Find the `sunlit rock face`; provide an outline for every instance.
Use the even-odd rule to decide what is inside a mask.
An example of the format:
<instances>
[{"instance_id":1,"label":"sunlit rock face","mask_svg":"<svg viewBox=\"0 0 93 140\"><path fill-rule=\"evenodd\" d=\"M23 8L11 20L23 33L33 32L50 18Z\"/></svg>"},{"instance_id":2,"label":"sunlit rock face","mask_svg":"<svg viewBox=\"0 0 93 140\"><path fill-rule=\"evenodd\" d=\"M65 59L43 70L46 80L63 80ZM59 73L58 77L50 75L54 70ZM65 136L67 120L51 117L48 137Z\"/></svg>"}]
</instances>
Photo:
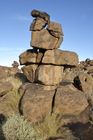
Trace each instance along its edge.
<instances>
[{"instance_id":1,"label":"sunlit rock face","mask_svg":"<svg viewBox=\"0 0 93 140\"><path fill-rule=\"evenodd\" d=\"M63 30L61 24L53 21L51 21L50 15L45 12L40 11L36 10L31 11L31 16L34 18L30 26L31 36L30 46L32 47L32 48L20 54L19 58L20 64L21 65L23 66L22 69L23 74L26 76L29 82L22 85L20 88L19 92L22 97L19 105L20 111L25 117L26 118L32 122L36 122L40 121L48 115L55 114L59 115L63 118L66 123L77 122L77 121L82 122L88 122L90 117L90 109L93 104L93 80L92 76L93 68L93 62L88 60L84 62L79 63L79 59L77 53L76 53L72 51L65 50L61 50L59 49L61 44L62 44L64 35Z\"/></svg>"}]
</instances>

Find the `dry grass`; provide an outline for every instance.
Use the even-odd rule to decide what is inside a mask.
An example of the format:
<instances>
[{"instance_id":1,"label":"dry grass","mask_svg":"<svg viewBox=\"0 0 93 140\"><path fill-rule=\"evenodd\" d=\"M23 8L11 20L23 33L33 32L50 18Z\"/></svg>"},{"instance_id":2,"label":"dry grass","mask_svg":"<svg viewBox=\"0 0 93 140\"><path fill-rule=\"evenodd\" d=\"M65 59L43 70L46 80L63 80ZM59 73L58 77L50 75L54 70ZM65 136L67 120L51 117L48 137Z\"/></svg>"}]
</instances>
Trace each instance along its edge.
<instances>
[{"instance_id":1,"label":"dry grass","mask_svg":"<svg viewBox=\"0 0 93 140\"><path fill-rule=\"evenodd\" d=\"M8 118L5 124L4 123L2 127L4 135L6 139L7 140L36 140L35 136L35 132L32 125L30 125L32 124L26 121L28 120L25 120L23 116L13 114L13 115Z\"/></svg>"},{"instance_id":2,"label":"dry grass","mask_svg":"<svg viewBox=\"0 0 93 140\"><path fill-rule=\"evenodd\" d=\"M52 115L45 116L47 117L41 122L35 125L34 128L36 132L37 137L40 138L42 139L40 140L45 140L50 137L55 136L61 136L61 134L62 133L58 132L59 126L60 128L63 124L62 120L61 122L60 120L57 116L56 114L52 114Z\"/></svg>"},{"instance_id":3,"label":"dry grass","mask_svg":"<svg viewBox=\"0 0 93 140\"><path fill-rule=\"evenodd\" d=\"M12 91L9 91L4 97L0 98L0 112L5 115L8 116L12 114L13 113L18 113L19 111L18 110L18 106L21 95L18 93L18 90L19 88L22 84L21 80L12 76L10 77L6 77L8 78L4 79L1 81L0 82L4 83L5 82L10 82L13 86L13 87Z\"/></svg>"}]
</instances>

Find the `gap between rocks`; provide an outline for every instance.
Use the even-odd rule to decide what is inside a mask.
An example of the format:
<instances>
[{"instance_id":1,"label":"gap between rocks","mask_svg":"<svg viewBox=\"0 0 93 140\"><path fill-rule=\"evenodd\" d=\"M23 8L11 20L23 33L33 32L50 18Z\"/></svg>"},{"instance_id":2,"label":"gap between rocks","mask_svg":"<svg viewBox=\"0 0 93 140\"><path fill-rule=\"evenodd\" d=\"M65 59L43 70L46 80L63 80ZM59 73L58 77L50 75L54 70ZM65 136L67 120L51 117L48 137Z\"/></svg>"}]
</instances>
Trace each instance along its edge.
<instances>
[{"instance_id":1,"label":"gap between rocks","mask_svg":"<svg viewBox=\"0 0 93 140\"><path fill-rule=\"evenodd\" d=\"M58 87L55 89L55 91L52 99L51 110L51 116L54 112L55 100L56 95Z\"/></svg>"}]
</instances>

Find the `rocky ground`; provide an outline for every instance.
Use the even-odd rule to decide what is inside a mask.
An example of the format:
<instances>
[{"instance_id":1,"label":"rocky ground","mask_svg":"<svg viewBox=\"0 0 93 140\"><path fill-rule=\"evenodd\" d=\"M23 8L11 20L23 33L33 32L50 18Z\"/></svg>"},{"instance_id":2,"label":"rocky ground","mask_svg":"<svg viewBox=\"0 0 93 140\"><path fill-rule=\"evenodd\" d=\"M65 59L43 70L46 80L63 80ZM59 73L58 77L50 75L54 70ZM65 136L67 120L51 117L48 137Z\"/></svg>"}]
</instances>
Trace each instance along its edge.
<instances>
[{"instance_id":1,"label":"rocky ground","mask_svg":"<svg viewBox=\"0 0 93 140\"><path fill-rule=\"evenodd\" d=\"M62 134L62 135L49 138L49 140L73 140L77 139L84 140L92 140L93 138L93 124L92 126L93 118L93 86L93 75L92 71L93 65L93 60L86 59L85 61L78 63L80 64L76 67L71 69L67 68L64 71L64 75L63 79L60 83L56 88L51 90L49 89L46 90L45 85L42 85L38 83L33 83L29 82L21 70L18 69L18 67L8 67L0 66L0 74L1 72L0 81L0 120L1 124L3 120L1 116L4 115L7 119L12 113L24 115L26 119L31 121L32 122L36 123L37 122L42 122L45 117L52 114L56 114L61 117L60 118L60 122L62 122L62 126L59 128Z\"/></svg>"}]
</instances>

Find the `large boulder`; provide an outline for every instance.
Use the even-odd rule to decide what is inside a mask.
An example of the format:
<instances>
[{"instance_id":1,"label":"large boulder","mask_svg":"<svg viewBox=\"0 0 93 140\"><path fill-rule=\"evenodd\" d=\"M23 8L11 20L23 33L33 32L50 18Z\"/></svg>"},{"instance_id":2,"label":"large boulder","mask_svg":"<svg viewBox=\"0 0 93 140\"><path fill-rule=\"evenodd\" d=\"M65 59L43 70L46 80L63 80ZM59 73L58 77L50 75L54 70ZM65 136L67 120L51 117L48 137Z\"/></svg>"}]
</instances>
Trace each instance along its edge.
<instances>
[{"instance_id":1,"label":"large boulder","mask_svg":"<svg viewBox=\"0 0 93 140\"><path fill-rule=\"evenodd\" d=\"M22 96L19 106L20 112L22 114L29 120L33 122L37 122L40 121L49 114L54 113L55 113L62 116L77 116L86 110L86 109L89 105L86 98L82 92L78 90L71 84L63 86L61 85L54 90L44 90L44 85L33 83L28 83L23 85L22 85L19 91ZM71 122L73 122L73 120L68 121ZM77 119L78 120L81 118Z\"/></svg>"},{"instance_id":2,"label":"large boulder","mask_svg":"<svg viewBox=\"0 0 93 140\"><path fill-rule=\"evenodd\" d=\"M48 50L46 51L42 60L42 63L48 64L61 65L67 65L74 66L78 65L79 61L78 59L78 55L74 52L67 51L57 50L59 49L55 49L53 50Z\"/></svg>"},{"instance_id":3,"label":"large boulder","mask_svg":"<svg viewBox=\"0 0 93 140\"><path fill-rule=\"evenodd\" d=\"M42 120L46 115L51 114L52 102L52 101L54 94L54 90L49 91L45 90L43 90L43 85L35 84L31 84L33 83L27 85L23 85L23 88L22 86L20 91L25 94L22 97L20 105L20 109L21 113L25 116L25 118L31 121L32 122L37 122Z\"/></svg>"},{"instance_id":4,"label":"large boulder","mask_svg":"<svg viewBox=\"0 0 93 140\"><path fill-rule=\"evenodd\" d=\"M51 35L48 30L44 29L40 30L42 31L33 31L32 34L31 46L37 48L49 49L47 50L51 49L54 49L59 47L61 47L57 45L59 41L59 39Z\"/></svg>"},{"instance_id":5,"label":"large boulder","mask_svg":"<svg viewBox=\"0 0 93 140\"><path fill-rule=\"evenodd\" d=\"M57 89L55 99L55 103L54 103L55 105L53 111L55 113L65 115L79 115L82 111L86 110L85 109L88 105L87 99L85 97L83 93L84 92L82 92L78 90L72 85L68 85L64 86L59 86Z\"/></svg>"},{"instance_id":6,"label":"large boulder","mask_svg":"<svg viewBox=\"0 0 93 140\"><path fill-rule=\"evenodd\" d=\"M62 81L63 67L61 66L45 65L40 65L37 69L36 73L36 77L37 81L45 85L50 86L57 85L58 84Z\"/></svg>"}]
</instances>

